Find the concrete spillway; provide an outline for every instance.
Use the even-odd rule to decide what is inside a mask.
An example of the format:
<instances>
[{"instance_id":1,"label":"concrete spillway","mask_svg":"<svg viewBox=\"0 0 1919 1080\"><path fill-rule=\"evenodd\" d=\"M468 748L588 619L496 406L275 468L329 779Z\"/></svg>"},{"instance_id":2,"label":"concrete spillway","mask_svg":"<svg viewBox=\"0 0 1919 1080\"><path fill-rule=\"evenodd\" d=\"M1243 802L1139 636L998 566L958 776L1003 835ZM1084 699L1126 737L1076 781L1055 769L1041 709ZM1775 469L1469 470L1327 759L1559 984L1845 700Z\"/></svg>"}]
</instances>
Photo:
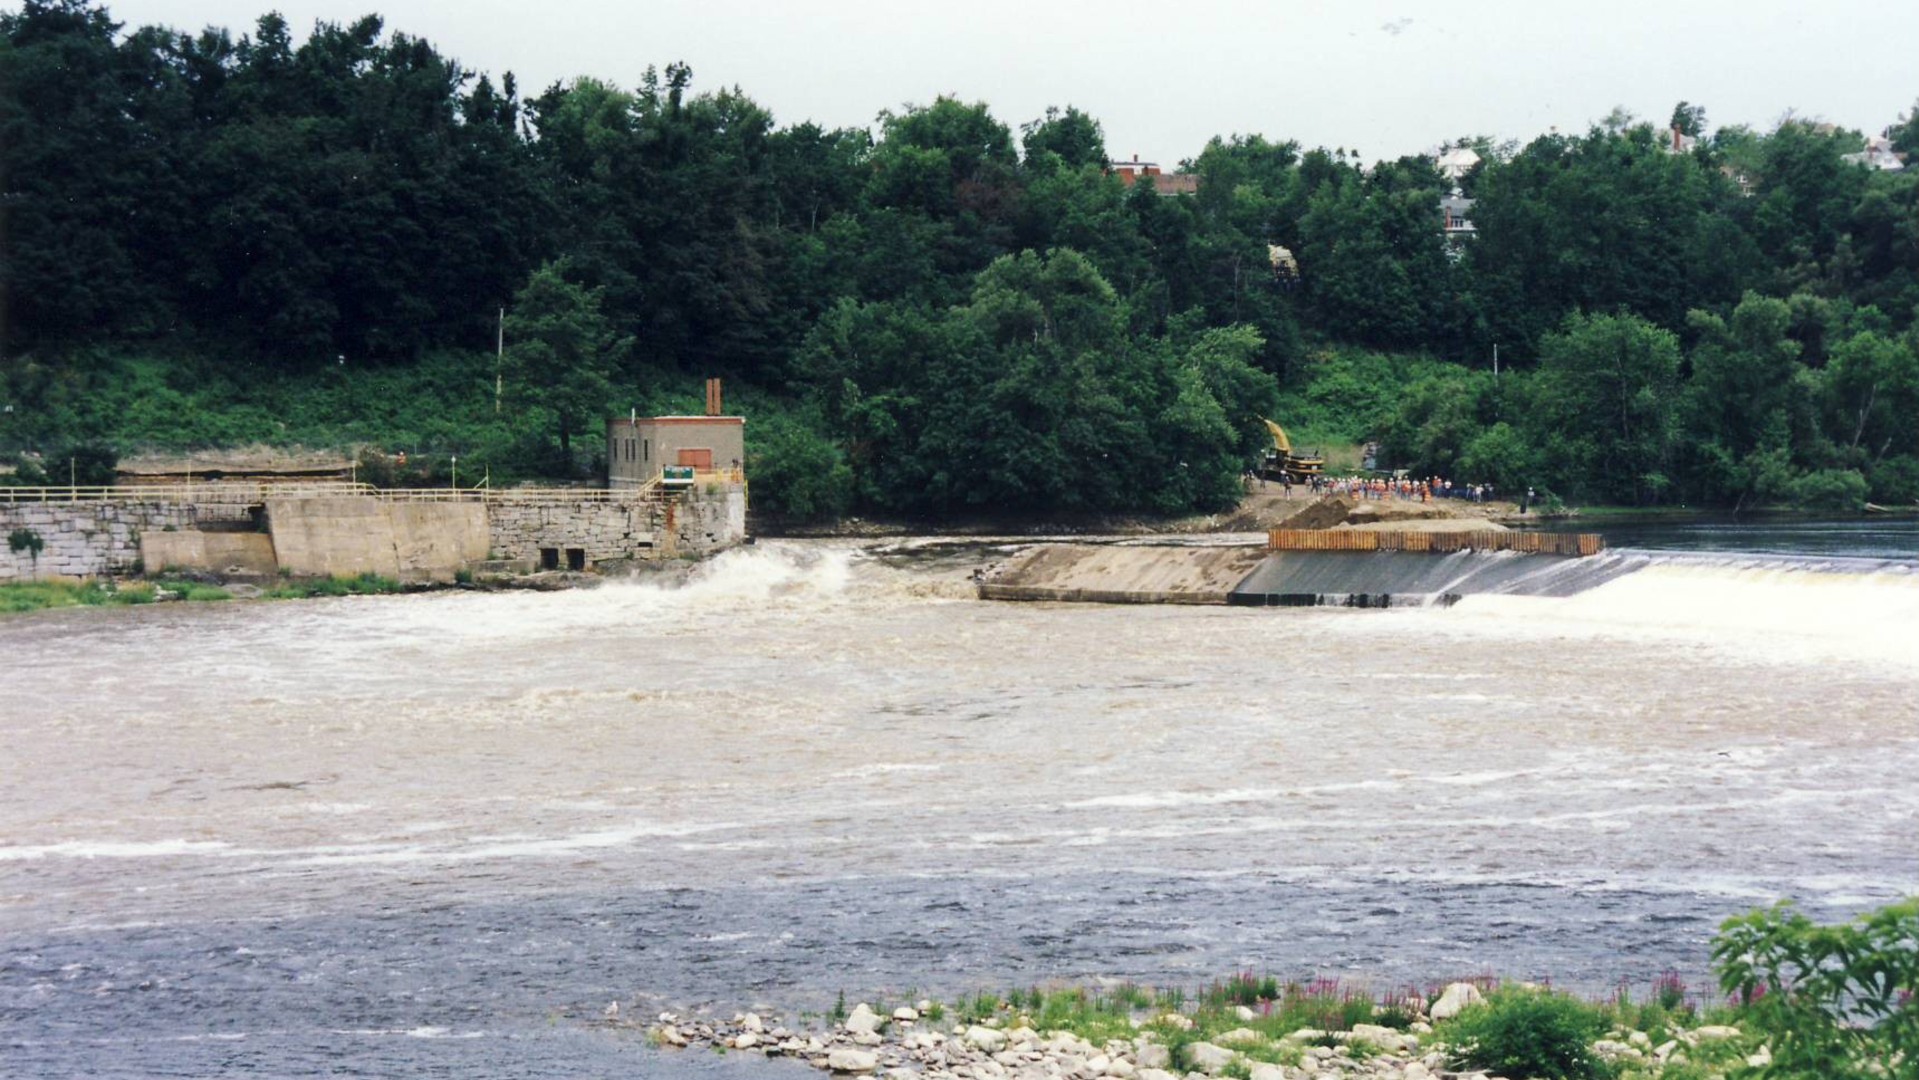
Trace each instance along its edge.
<instances>
[{"instance_id":1,"label":"concrete spillway","mask_svg":"<svg viewBox=\"0 0 1919 1080\"><path fill-rule=\"evenodd\" d=\"M1570 596L1646 566L1645 556L1611 552L1586 558L1513 552L1459 551L1445 554L1399 551L1269 551L1256 547L1121 547L1094 545L1052 545L1036 549L978 588L982 599L1138 603L1230 604L1244 606L1335 606L1376 607L1444 605L1468 594Z\"/></svg>"},{"instance_id":2,"label":"concrete spillway","mask_svg":"<svg viewBox=\"0 0 1919 1080\"><path fill-rule=\"evenodd\" d=\"M1050 545L1036 549L1005 571L978 587L982 599L1129 603L1228 604L1231 592L1262 561L1264 549L1248 547L1183 548L1080 545Z\"/></svg>"},{"instance_id":3,"label":"concrete spillway","mask_svg":"<svg viewBox=\"0 0 1919 1080\"><path fill-rule=\"evenodd\" d=\"M1344 605L1370 607L1448 603L1463 595L1493 593L1517 595L1567 596L1590 589L1641 567L1645 560L1615 555L1586 558L1495 552L1458 552L1442 555L1396 552L1360 553L1293 551L1268 554L1229 594L1230 604L1291 606Z\"/></svg>"}]
</instances>

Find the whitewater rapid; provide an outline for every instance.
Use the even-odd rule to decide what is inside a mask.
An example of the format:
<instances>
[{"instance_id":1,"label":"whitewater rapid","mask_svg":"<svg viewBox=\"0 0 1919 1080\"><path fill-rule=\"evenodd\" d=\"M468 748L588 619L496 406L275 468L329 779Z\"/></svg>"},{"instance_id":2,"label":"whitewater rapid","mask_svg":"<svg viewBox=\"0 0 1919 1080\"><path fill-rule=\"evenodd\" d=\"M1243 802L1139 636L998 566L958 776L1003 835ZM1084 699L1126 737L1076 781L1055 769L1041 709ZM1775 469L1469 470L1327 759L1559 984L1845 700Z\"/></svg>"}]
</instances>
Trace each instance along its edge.
<instances>
[{"instance_id":1,"label":"whitewater rapid","mask_svg":"<svg viewBox=\"0 0 1919 1080\"><path fill-rule=\"evenodd\" d=\"M1371 611L988 604L971 599L970 571L1010 557L1016 544L791 542L729 552L677 589L630 581L572 593L483 593L59 612L0 622L6 754L0 777L0 1033L25 1074L208 1075L232 1060L272 1074L324 1073L340 1056L372 1071L508 1076L589 1073L639 1054L651 1076L678 1070L582 1023L609 1000L816 1005L841 991L952 993L977 986L1096 976L1189 982L1244 968L1400 985L1489 970L1598 988L1676 968L1701 987L1711 930L1723 916L1788 895L1823 915L1852 912L1919 889L1919 575L1897 564L1855 569L1671 557L1570 597L1469 596L1452 608Z\"/></svg>"}]
</instances>

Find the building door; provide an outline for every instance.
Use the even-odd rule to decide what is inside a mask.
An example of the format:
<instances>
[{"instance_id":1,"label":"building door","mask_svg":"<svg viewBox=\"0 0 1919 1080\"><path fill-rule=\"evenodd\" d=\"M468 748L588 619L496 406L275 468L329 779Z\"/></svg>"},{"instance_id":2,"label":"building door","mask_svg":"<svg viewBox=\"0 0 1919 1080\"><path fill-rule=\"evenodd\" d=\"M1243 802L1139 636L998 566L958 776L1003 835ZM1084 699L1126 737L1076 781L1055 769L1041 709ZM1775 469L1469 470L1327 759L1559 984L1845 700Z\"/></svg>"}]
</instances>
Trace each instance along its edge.
<instances>
[{"instance_id":1,"label":"building door","mask_svg":"<svg viewBox=\"0 0 1919 1080\"><path fill-rule=\"evenodd\" d=\"M683 448L678 451L678 464L682 466L690 466L700 471L711 471L713 467L712 462L712 450L708 448L695 449L691 448Z\"/></svg>"}]
</instances>

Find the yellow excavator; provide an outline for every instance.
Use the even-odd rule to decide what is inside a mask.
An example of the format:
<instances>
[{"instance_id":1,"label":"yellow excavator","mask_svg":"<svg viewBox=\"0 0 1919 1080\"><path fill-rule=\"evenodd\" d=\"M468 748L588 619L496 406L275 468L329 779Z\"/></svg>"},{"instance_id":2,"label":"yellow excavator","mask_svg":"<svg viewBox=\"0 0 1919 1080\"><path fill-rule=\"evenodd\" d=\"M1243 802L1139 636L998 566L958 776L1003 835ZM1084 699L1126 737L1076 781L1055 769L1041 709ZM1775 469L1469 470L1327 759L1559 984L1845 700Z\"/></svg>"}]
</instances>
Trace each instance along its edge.
<instances>
[{"instance_id":1,"label":"yellow excavator","mask_svg":"<svg viewBox=\"0 0 1919 1080\"><path fill-rule=\"evenodd\" d=\"M1259 472L1262 477L1283 482L1306 483L1323 472L1326 459L1316 451L1294 452L1290 439L1282 427L1269 419L1261 418L1271 435L1274 446L1263 455Z\"/></svg>"}]
</instances>

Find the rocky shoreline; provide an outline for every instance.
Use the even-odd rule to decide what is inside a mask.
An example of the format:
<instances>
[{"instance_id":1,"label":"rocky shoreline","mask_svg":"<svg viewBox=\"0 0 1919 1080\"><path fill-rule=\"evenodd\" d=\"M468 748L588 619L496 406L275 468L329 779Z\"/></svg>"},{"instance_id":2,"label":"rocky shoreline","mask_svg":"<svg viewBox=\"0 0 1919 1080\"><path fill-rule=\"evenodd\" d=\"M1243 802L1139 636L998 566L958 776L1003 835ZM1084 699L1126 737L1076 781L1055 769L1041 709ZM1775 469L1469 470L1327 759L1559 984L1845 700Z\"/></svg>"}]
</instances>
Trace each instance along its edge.
<instances>
[{"instance_id":1,"label":"rocky shoreline","mask_svg":"<svg viewBox=\"0 0 1919 1080\"><path fill-rule=\"evenodd\" d=\"M1300 1080L1502 1080L1487 1071L1455 1067L1458 1056L1443 1032L1445 1022L1483 999L1475 984L1454 982L1429 1005L1419 1005L1403 1028L1356 1022L1347 1030L1298 1029L1275 1038L1245 1025L1195 1040L1195 1020L1182 1012L1150 1012L1130 1019L1131 1037L1087 1038L1066 1029L1039 1030L1030 1016L1016 1013L945 1024L939 1006L924 1000L883 1013L862 1002L839 1022L789 1025L777 1017L742 1012L725 1021L666 1012L643 1024L619 1020L617 1003L607 1010L610 1024L642 1028L657 1046L675 1050L748 1053L803 1062L831 1076L916 1080ZM1728 1066L1761 1067L1771 1059L1765 1047L1745 1047L1740 1029L1722 1024L1673 1031L1657 1046L1646 1032L1617 1028L1590 1044L1591 1056L1634 1075L1653 1076L1696 1057L1713 1067L1702 1075L1721 1076ZM1244 1024L1256 1023L1261 1014L1241 1005L1231 1015Z\"/></svg>"}]
</instances>

